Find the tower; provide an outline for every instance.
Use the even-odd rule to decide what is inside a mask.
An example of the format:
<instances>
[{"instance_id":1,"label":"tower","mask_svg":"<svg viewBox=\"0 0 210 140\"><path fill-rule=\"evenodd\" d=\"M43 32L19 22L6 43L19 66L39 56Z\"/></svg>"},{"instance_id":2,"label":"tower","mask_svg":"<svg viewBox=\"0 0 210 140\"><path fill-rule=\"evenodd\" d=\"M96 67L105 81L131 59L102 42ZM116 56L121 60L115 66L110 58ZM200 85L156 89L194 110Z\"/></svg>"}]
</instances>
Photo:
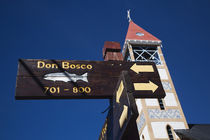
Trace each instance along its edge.
<instances>
[{"instance_id":1,"label":"tower","mask_svg":"<svg viewBox=\"0 0 210 140\"><path fill-rule=\"evenodd\" d=\"M122 53L125 61L154 62L158 69L162 84L166 93L165 99L136 99L136 103L138 108L139 116L137 119L137 123L139 134L141 140L172 140L179 139L177 135L175 134L174 129L189 129L184 115L175 89L170 75L161 49L162 44L161 40L160 40L137 25L130 19L130 16L128 16L129 20L129 25Z\"/></svg>"}]
</instances>

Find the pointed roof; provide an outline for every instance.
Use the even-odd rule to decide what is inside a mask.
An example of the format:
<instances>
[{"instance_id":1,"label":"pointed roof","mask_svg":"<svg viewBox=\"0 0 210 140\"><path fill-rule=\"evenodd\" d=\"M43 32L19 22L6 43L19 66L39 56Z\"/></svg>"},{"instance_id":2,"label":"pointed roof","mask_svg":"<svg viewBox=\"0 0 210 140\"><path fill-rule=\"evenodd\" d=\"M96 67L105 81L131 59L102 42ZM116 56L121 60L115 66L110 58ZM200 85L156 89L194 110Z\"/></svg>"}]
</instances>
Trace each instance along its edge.
<instances>
[{"instance_id":1,"label":"pointed roof","mask_svg":"<svg viewBox=\"0 0 210 140\"><path fill-rule=\"evenodd\" d=\"M131 42L137 44L148 44L161 45L161 40L160 40L148 32L146 31L142 28L137 25L131 20L129 23L128 31L126 36L126 40L125 41Z\"/></svg>"}]
</instances>

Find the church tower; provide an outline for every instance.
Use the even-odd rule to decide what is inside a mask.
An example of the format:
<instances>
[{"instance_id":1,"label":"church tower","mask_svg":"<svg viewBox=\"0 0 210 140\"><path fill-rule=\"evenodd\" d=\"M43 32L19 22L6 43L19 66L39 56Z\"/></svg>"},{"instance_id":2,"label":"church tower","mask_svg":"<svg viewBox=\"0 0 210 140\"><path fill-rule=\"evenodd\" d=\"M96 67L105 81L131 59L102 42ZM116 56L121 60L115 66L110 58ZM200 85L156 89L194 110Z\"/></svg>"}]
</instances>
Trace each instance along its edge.
<instances>
[{"instance_id":1,"label":"church tower","mask_svg":"<svg viewBox=\"0 0 210 140\"><path fill-rule=\"evenodd\" d=\"M163 86L166 94L165 98L161 99L136 99L136 103L138 108L139 116L137 120L137 124L139 135L141 140L176 140L180 138L175 134L174 129L188 129L188 125L185 118L176 92L170 75L164 58L163 54L161 50L162 44L161 40L160 40L134 23L129 17L129 25L122 53L123 53L124 61L132 61L149 62L153 62L156 64L161 80Z\"/></svg>"}]
</instances>

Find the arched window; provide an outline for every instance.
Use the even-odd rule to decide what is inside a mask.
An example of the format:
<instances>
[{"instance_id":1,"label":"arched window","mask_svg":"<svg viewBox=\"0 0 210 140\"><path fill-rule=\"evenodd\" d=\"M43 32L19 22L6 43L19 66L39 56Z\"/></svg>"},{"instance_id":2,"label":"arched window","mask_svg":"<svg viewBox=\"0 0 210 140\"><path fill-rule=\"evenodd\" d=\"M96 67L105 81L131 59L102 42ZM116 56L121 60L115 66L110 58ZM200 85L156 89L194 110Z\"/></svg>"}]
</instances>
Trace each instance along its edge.
<instances>
[{"instance_id":1,"label":"arched window","mask_svg":"<svg viewBox=\"0 0 210 140\"><path fill-rule=\"evenodd\" d=\"M170 140L174 140L171 128L168 124L167 127L167 131L169 139Z\"/></svg>"},{"instance_id":2,"label":"arched window","mask_svg":"<svg viewBox=\"0 0 210 140\"><path fill-rule=\"evenodd\" d=\"M162 99L158 99L159 105L160 105L160 109L163 110L165 109L164 106Z\"/></svg>"},{"instance_id":3,"label":"arched window","mask_svg":"<svg viewBox=\"0 0 210 140\"><path fill-rule=\"evenodd\" d=\"M145 140L144 135L142 135L142 140Z\"/></svg>"}]
</instances>

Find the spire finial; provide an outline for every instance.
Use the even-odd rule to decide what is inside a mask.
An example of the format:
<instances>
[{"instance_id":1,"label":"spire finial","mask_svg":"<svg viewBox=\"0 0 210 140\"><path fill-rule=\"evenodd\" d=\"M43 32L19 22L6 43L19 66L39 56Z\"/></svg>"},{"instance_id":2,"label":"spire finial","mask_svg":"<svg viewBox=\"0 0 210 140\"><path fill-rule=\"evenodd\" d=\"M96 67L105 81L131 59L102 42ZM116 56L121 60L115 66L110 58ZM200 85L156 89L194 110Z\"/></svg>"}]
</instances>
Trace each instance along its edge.
<instances>
[{"instance_id":1,"label":"spire finial","mask_svg":"<svg viewBox=\"0 0 210 140\"><path fill-rule=\"evenodd\" d=\"M131 20L130 13L130 9L128 10L127 11L127 16L129 23Z\"/></svg>"}]
</instances>

